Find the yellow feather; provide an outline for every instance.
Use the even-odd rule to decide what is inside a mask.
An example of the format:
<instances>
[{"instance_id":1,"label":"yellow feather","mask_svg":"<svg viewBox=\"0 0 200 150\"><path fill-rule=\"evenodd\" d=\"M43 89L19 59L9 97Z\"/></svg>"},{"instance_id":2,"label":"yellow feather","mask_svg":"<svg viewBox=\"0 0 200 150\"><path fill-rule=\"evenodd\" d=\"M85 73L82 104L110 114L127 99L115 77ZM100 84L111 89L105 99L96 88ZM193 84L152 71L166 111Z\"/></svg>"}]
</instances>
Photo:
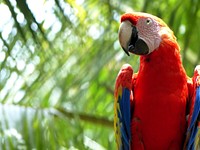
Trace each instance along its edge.
<instances>
[{"instance_id":1,"label":"yellow feather","mask_svg":"<svg viewBox=\"0 0 200 150\"><path fill-rule=\"evenodd\" d=\"M116 141L118 150L120 148L122 144L121 137L121 131L120 133L121 124L120 124L117 112L120 112L121 115L120 107L119 104L118 100L119 102L119 97L123 96L122 95L122 86L120 85L117 90L117 94L115 98L114 105L114 115L115 113L114 118L114 126Z\"/></svg>"}]
</instances>

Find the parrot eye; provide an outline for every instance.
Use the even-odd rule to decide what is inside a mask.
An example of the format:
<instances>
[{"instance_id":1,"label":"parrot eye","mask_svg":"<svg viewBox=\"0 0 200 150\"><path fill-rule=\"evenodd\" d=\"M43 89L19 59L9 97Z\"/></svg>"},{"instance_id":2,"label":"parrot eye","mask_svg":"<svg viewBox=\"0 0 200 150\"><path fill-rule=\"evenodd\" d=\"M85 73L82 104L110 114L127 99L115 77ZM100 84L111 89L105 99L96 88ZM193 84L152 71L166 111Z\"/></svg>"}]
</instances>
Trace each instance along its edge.
<instances>
[{"instance_id":1,"label":"parrot eye","mask_svg":"<svg viewBox=\"0 0 200 150\"><path fill-rule=\"evenodd\" d=\"M146 21L146 24L149 25L153 22L152 21L149 17Z\"/></svg>"}]
</instances>

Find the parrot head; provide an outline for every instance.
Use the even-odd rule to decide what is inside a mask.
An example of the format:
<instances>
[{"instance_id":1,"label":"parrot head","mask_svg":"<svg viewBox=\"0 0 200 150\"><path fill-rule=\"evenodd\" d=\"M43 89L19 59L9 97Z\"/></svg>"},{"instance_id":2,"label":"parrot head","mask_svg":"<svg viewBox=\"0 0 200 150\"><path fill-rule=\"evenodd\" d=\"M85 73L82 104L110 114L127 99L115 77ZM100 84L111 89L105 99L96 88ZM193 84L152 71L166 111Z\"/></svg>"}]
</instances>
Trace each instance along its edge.
<instances>
[{"instance_id":1,"label":"parrot head","mask_svg":"<svg viewBox=\"0 0 200 150\"><path fill-rule=\"evenodd\" d=\"M137 12L133 12L135 13L127 13L121 16L121 24L119 30L119 41L121 46L128 56L130 52L139 55L147 55L151 53L159 47L160 45L164 40L164 38L172 39L176 39L175 38L173 33L165 23L159 18L155 16L145 13Z\"/></svg>"}]
</instances>

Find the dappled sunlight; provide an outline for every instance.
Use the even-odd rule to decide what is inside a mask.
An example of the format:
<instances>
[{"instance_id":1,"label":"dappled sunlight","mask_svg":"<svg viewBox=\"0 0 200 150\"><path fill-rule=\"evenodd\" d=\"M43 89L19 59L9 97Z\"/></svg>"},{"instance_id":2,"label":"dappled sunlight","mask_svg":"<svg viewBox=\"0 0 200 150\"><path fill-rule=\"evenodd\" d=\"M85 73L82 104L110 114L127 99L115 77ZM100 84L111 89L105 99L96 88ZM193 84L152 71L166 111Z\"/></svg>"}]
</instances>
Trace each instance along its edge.
<instances>
[{"instance_id":1,"label":"dappled sunlight","mask_svg":"<svg viewBox=\"0 0 200 150\"><path fill-rule=\"evenodd\" d=\"M186 2L170 0L171 1L154 2L146 0L138 0L126 1L114 0L108 1L86 0L29 0L25 1L17 0L4 0L0 5L0 82L0 112L3 111L0 116L0 135L4 139L0 141L0 149L7 148L15 148L20 145L24 149L95 149L99 150L110 149L115 149L113 125L113 94L115 79L121 66L126 63L130 63L133 67L135 72L138 70L139 58L132 55L128 57L121 48L118 39L118 33L120 18L121 14L128 11L145 11L159 16L168 23L173 30L180 44L182 51L182 57L187 72L191 75L193 66L199 62L200 55L199 50L200 29L195 27L200 23L199 11L197 7L200 3L199 1ZM194 3L193 7L190 3Z\"/></svg>"}]
</instances>

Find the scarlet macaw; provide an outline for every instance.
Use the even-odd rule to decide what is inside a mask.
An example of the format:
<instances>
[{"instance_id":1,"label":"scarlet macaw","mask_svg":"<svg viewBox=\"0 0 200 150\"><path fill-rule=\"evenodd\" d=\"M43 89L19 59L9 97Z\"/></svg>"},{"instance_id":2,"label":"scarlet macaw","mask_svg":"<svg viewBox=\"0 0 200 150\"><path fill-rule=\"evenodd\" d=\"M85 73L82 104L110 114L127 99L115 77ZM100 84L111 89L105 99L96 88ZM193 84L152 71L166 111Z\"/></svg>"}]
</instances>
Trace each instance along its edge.
<instances>
[{"instance_id":1,"label":"scarlet macaw","mask_svg":"<svg viewBox=\"0 0 200 150\"><path fill-rule=\"evenodd\" d=\"M121 16L121 23L119 31L119 41L124 51L129 55L129 53L140 55L140 64L138 73L134 73L131 65L127 64L123 65L117 77L115 87L115 94L114 108L115 112L114 123L115 132L117 147L120 150L166 150L195 149L199 148L199 138L200 132L199 127L200 113L200 65L195 68L193 79L188 77L182 65L179 46L173 33L170 29L160 18L146 13L135 12L133 13L127 13Z\"/></svg>"}]
</instances>

